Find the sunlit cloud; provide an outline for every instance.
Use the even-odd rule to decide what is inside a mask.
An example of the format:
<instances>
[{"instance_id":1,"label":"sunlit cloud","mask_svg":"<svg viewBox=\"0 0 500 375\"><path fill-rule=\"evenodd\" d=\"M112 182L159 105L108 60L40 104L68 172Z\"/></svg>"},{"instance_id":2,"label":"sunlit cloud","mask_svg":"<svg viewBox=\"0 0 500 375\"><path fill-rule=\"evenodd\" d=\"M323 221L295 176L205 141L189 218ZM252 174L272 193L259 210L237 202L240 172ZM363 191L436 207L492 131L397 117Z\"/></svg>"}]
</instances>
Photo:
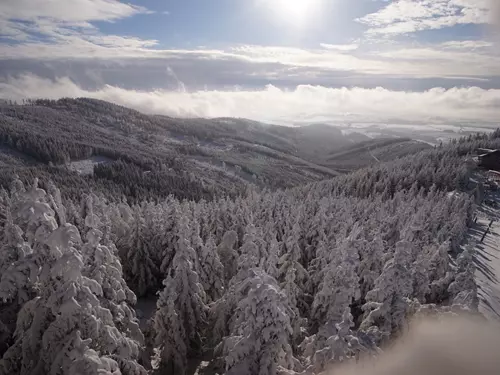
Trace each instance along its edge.
<instances>
[{"instance_id":1,"label":"sunlit cloud","mask_svg":"<svg viewBox=\"0 0 500 375\"><path fill-rule=\"evenodd\" d=\"M492 8L490 0L401 0L397 1L388 2L386 6L376 12L364 16L357 20L369 27L367 33L373 35L387 34L392 35L411 33L424 30L435 30L462 24L485 24L491 22L491 10Z\"/></svg>"},{"instance_id":2,"label":"sunlit cloud","mask_svg":"<svg viewBox=\"0 0 500 375\"><path fill-rule=\"evenodd\" d=\"M283 90L271 85L258 90L205 90L192 92L159 90L149 91L128 90L108 85L99 90L83 90L66 77L52 81L28 75L0 83L0 97L11 99L35 98L90 97L104 100L127 106L149 113L186 117L241 117L274 123L288 124L301 122L305 123L318 121L339 123L356 122L383 123L444 124L479 123L494 126L500 117L500 90L485 90L475 87L446 89L436 88L422 92L392 91L380 87L374 89L356 88L329 88L321 86L300 85L292 90Z\"/></svg>"},{"instance_id":3,"label":"sunlit cloud","mask_svg":"<svg viewBox=\"0 0 500 375\"><path fill-rule=\"evenodd\" d=\"M462 50L473 49L481 49L494 47L494 43L490 41L478 40L463 40L459 41L450 41L442 43L439 46L443 48L450 49L458 49Z\"/></svg>"},{"instance_id":4,"label":"sunlit cloud","mask_svg":"<svg viewBox=\"0 0 500 375\"><path fill-rule=\"evenodd\" d=\"M358 49L359 48L359 44L344 44L338 45L323 43L320 44L321 47L329 50L346 51L353 51Z\"/></svg>"},{"instance_id":5,"label":"sunlit cloud","mask_svg":"<svg viewBox=\"0 0 500 375\"><path fill-rule=\"evenodd\" d=\"M37 0L35 5L32 0L2 0L0 3L0 14L2 19L10 19L32 21L43 18L51 19L56 21L73 22L108 21L112 21L123 18L129 17L135 14L149 12L146 8L129 4L115 0L73 0L69 1L63 0Z\"/></svg>"}]
</instances>

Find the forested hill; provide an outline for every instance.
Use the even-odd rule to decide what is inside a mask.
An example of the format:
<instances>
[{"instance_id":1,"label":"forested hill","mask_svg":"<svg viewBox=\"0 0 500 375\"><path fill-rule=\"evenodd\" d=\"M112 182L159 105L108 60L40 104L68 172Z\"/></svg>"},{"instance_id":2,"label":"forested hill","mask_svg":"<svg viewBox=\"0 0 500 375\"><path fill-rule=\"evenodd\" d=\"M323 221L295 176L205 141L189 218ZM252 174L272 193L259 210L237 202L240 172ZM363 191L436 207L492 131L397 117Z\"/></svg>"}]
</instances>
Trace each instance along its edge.
<instances>
[{"instance_id":1,"label":"forested hill","mask_svg":"<svg viewBox=\"0 0 500 375\"><path fill-rule=\"evenodd\" d=\"M325 159L324 165L339 171L352 171L370 165L377 164L381 162L390 161L431 148L428 144L408 138L387 138L385 139L372 139L358 142L354 144L343 147L323 156Z\"/></svg>"},{"instance_id":2,"label":"forested hill","mask_svg":"<svg viewBox=\"0 0 500 375\"><path fill-rule=\"evenodd\" d=\"M163 116L152 116L106 102L84 98L74 99L28 101L22 105L0 103L0 184L5 187L16 174L24 181L31 181L36 175L43 184L50 179L57 183L64 196L78 196L82 190L100 191L110 198L123 197L138 199L165 197L172 194L182 199L211 199L215 196L236 196L245 191L248 184L271 189L291 187L328 179L344 172L372 164L374 159L365 157L355 145L369 138L357 133L346 135L336 128L321 124L295 128L263 124L249 120L228 118L210 119L180 119ZM395 153L387 152L388 156L401 156L421 150L424 146L420 144L416 147L405 147ZM349 160L344 157L340 162L327 159L337 150L342 150ZM377 144L370 146L370 153L377 153Z\"/></svg>"},{"instance_id":3,"label":"forested hill","mask_svg":"<svg viewBox=\"0 0 500 375\"><path fill-rule=\"evenodd\" d=\"M105 198L109 191L79 189L79 195L64 197L54 183L46 183L43 190L36 179L27 184L15 177L0 194L0 375L44 374L175 375L213 374L238 375L314 375L340 363L355 362L362 357L375 357L408 329L410 321L421 316L477 314L478 292L474 277L474 249L463 246L469 226L474 222L476 203L482 201L481 185L471 177L479 171L467 158L476 148L500 148L500 130L488 135L478 135L323 181L275 191L250 189L242 196L184 200L171 195L165 199L130 201ZM138 141L136 154L146 153ZM141 306L155 306L149 313ZM124 150L132 150L131 144L124 144Z\"/></svg>"}]
</instances>

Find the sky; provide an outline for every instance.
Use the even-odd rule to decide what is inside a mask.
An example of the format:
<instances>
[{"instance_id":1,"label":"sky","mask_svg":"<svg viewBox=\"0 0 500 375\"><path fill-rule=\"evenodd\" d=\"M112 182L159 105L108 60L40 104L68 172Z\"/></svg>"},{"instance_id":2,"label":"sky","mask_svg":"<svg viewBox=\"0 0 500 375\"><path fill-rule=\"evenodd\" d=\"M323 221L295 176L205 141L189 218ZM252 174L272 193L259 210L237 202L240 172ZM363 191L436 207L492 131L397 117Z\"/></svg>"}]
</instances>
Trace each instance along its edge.
<instances>
[{"instance_id":1,"label":"sky","mask_svg":"<svg viewBox=\"0 0 500 375\"><path fill-rule=\"evenodd\" d=\"M500 117L500 40L495 27L498 12L494 1L486 0L134 0L127 2L112 0L0 0L0 98L19 100L26 98L94 97L135 108L144 112L186 117L244 117L273 123L290 124L318 122L337 123L422 124L474 125L496 127Z\"/></svg>"}]
</instances>

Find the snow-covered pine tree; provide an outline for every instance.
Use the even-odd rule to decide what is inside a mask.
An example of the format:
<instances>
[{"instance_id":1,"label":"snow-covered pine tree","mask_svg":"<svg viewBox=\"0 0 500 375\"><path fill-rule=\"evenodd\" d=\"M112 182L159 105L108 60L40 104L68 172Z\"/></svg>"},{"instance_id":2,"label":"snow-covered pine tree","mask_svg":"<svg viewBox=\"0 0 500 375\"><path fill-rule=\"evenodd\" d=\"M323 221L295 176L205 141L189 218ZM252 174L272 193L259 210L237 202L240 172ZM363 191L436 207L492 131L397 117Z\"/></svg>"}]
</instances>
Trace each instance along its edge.
<instances>
[{"instance_id":1,"label":"snow-covered pine tree","mask_svg":"<svg viewBox=\"0 0 500 375\"><path fill-rule=\"evenodd\" d=\"M305 284L308 279L309 275L308 273L302 265L300 261L302 254L298 241L299 241L300 229L298 222L296 222L293 227L291 232L288 232L284 246L284 252L279 261L279 277L281 287L292 305L292 309L298 309L298 311L305 311L307 306L304 300L305 290Z\"/></svg>"},{"instance_id":2,"label":"snow-covered pine tree","mask_svg":"<svg viewBox=\"0 0 500 375\"><path fill-rule=\"evenodd\" d=\"M162 254L166 246L166 232L171 220L169 213L169 208L171 204L172 197L168 197L166 201L161 204L156 204L149 202L142 205L142 213L145 223L143 230L143 243L147 246L149 257L155 264L156 269L159 271L159 267L162 262ZM158 276L157 287L161 285L161 281Z\"/></svg>"},{"instance_id":3,"label":"snow-covered pine tree","mask_svg":"<svg viewBox=\"0 0 500 375\"><path fill-rule=\"evenodd\" d=\"M334 339L337 332L337 325L347 317L346 311L350 311L350 305L360 298L360 281L357 272L360 263L358 252L355 246L356 241L351 237L343 242L338 250L340 257L337 261L332 260L323 273L324 277L315 296L312 306L311 317L311 330L318 332L305 339L301 345L304 355L314 369L319 368L323 369L327 362L331 359L330 355L333 347L338 344Z\"/></svg>"},{"instance_id":4,"label":"snow-covered pine tree","mask_svg":"<svg viewBox=\"0 0 500 375\"><path fill-rule=\"evenodd\" d=\"M68 222L71 223L76 226L79 231L83 232L84 228L84 220L81 215L80 211L77 207L73 201L66 202L67 206L67 214L66 212Z\"/></svg>"},{"instance_id":5,"label":"snow-covered pine tree","mask_svg":"<svg viewBox=\"0 0 500 375\"><path fill-rule=\"evenodd\" d=\"M13 209L15 212L15 220L24 232L28 244L35 251L35 242L41 246L45 246L39 241L37 243L37 239L46 238L51 232L57 228L57 223L54 210L49 206L46 192L38 187L38 179L35 179L33 184L29 190L21 193L13 192ZM22 182L19 181L13 184L17 186L22 185Z\"/></svg>"},{"instance_id":6,"label":"snow-covered pine tree","mask_svg":"<svg viewBox=\"0 0 500 375\"><path fill-rule=\"evenodd\" d=\"M209 236L206 242L202 247L199 259L200 267L200 281L207 295L211 301L216 301L224 294L224 267L220 261L215 242L212 236Z\"/></svg>"},{"instance_id":7,"label":"snow-covered pine tree","mask_svg":"<svg viewBox=\"0 0 500 375\"><path fill-rule=\"evenodd\" d=\"M260 269L254 269L247 295L238 302L234 317L230 336L225 338L223 342L226 375L276 375L280 368L287 370L293 370L294 360L290 342L292 331L290 319L293 313L289 306L285 294L281 292L277 282Z\"/></svg>"},{"instance_id":8,"label":"snow-covered pine tree","mask_svg":"<svg viewBox=\"0 0 500 375\"><path fill-rule=\"evenodd\" d=\"M173 229L171 234L169 234L171 243L167 245L168 247L164 253L167 258L164 259L160 268L161 274L165 270L168 275L175 267L174 261L177 254L182 254L191 262L194 272L198 272L198 255L192 246L192 224L189 219L188 214L184 212L189 207L185 206L180 208L180 209L173 225ZM173 256L172 260L168 260L168 256ZM169 267L165 269L168 263Z\"/></svg>"},{"instance_id":9,"label":"snow-covered pine tree","mask_svg":"<svg viewBox=\"0 0 500 375\"><path fill-rule=\"evenodd\" d=\"M406 323L406 318L410 302L408 298L412 295L412 281L411 272L408 268L410 264L409 255L407 252L407 247L398 243L393 258L386 263L382 272L375 282L375 288L368 292L365 298L367 302L363 306L365 316L360 326L361 330L368 330L371 326L376 325L384 332L391 333L395 333L404 328Z\"/></svg>"},{"instance_id":10,"label":"snow-covered pine tree","mask_svg":"<svg viewBox=\"0 0 500 375\"><path fill-rule=\"evenodd\" d=\"M139 327L135 312L132 307L137 301L136 296L127 285L123 277L122 267L118 256L107 246L100 244L103 233L97 227L99 223L97 218L86 218L86 235L85 242L81 248L84 264L84 268L82 272L84 276L96 281L101 287L102 293L98 298L102 307L106 308L111 312L114 323L120 332L136 342L134 345L140 346L144 344L144 337Z\"/></svg>"},{"instance_id":11,"label":"snow-covered pine tree","mask_svg":"<svg viewBox=\"0 0 500 375\"><path fill-rule=\"evenodd\" d=\"M205 303L206 296L202 286L199 282L198 276L194 270L194 265L192 261L194 250L190 247L188 242L185 238L179 237L177 248L177 252L173 260L168 280L164 282L165 288L161 294L161 298L157 301L157 309L154 318L155 326L161 330L155 330L155 336L154 340L157 344L161 341L161 337L167 337L168 333L161 331L162 327L168 329L173 329L180 332L180 328L174 327L167 327L165 319L173 319L173 312L169 310L169 304L168 299L170 294L176 295L173 304L174 308L179 317L178 321L182 325L185 336L185 345L187 349L188 356L194 356L200 354L202 347L202 334L205 328L207 320L207 307ZM164 366L170 360L169 356L164 358L160 356L157 362L157 366ZM156 346L155 350L166 353L171 353L170 349L166 350Z\"/></svg>"},{"instance_id":12,"label":"snow-covered pine tree","mask_svg":"<svg viewBox=\"0 0 500 375\"><path fill-rule=\"evenodd\" d=\"M116 240L116 245L119 251L119 256L122 261L126 258L127 246L129 242L129 237L133 218L133 214L132 210L129 205L124 202L112 205L111 205L107 213L110 219L111 226L111 231L113 234L114 240ZM84 213L82 217L85 217Z\"/></svg>"},{"instance_id":13,"label":"snow-covered pine tree","mask_svg":"<svg viewBox=\"0 0 500 375\"><path fill-rule=\"evenodd\" d=\"M11 280L17 291L12 292L20 295L21 300L27 301L31 298L23 294L26 292L25 285L18 284L20 280L14 275L17 273L8 271L16 267L16 263L22 260L32 252L30 245L23 239L23 231L18 225L14 224L9 207L6 213L6 221L4 227L4 242L0 249L0 280L4 278L4 287L0 287L0 291L3 290L5 294L6 278L12 278L17 279L18 282ZM3 294L3 298L7 298L7 295ZM21 283L24 284L27 280ZM2 297L2 291L0 294Z\"/></svg>"},{"instance_id":14,"label":"snow-covered pine tree","mask_svg":"<svg viewBox=\"0 0 500 375\"><path fill-rule=\"evenodd\" d=\"M280 259L280 280L284 280L288 271L294 269L296 270L296 283L301 287L303 286L309 275L302 265L300 261L302 257L302 251L299 244L301 231L299 223L295 222L293 226L286 234L286 239L284 243L284 249L282 257Z\"/></svg>"},{"instance_id":15,"label":"snow-covered pine tree","mask_svg":"<svg viewBox=\"0 0 500 375\"><path fill-rule=\"evenodd\" d=\"M12 303L17 304L19 308L35 295L33 289L40 267L39 251L46 248L43 242L57 226L54 210L47 204L48 199L44 190L38 188L38 182L36 178L33 185L27 192L20 180L14 180L11 192L13 213L11 217L12 221L7 223L10 228L9 232L13 240L18 242L16 251L18 259L14 263L5 264L5 269L0 276L0 299ZM22 229L14 224L14 218L25 230L24 236L29 241L24 241Z\"/></svg>"},{"instance_id":16,"label":"snow-covered pine tree","mask_svg":"<svg viewBox=\"0 0 500 375\"><path fill-rule=\"evenodd\" d=\"M38 268L33 259L31 247L24 240L23 233L20 227L13 223L9 205L5 208L6 219L4 225L3 238L4 242L0 249L0 357L7 348L7 344L10 340L14 331L17 315L22 306L34 296L35 292L32 276L37 273Z\"/></svg>"},{"instance_id":17,"label":"snow-covered pine tree","mask_svg":"<svg viewBox=\"0 0 500 375\"><path fill-rule=\"evenodd\" d=\"M366 350L355 335L351 328L355 326L349 306L344 311L340 322L335 325L336 333L326 339L325 343L323 348L315 352L310 360L310 364L307 368L307 372L318 374L326 370L328 366L354 358L358 357L360 351Z\"/></svg>"},{"instance_id":18,"label":"snow-covered pine tree","mask_svg":"<svg viewBox=\"0 0 500 375\"><path fill-rule=\"evenodd\" d=\"M425 255L420 255L411 266L411 271L413 283L412 290L413 288L413 297L417 299L420 303L425 304L430 290L430 281L428 272L429 268L429 261Z\"/></svg>"},{"instance_id":19,"label":"snow-covered pine tree","mask_svg":"<svg viewBox=\"0 0 500 375\"><path fill-rule=\"evenodd\" d=\"M361 297L359 286L359 277L357 273L359 265L359 256L356 248L350 247L351 241L347 239L341 246L339 250L341 254L340 262L332 262L326 271L325 276L316 295L312 306L311 319L316 325L329 325L333 327L342 320L343 315L345 311L353 302ZM326 337L332 336L331 331Z\"/></svg>"},{"instance_id":20,"label":"snow-covered pine tree","mask_svg":"<svg viewBox=\"0 0 500 375\"><path fill-rule=\"evenodd\" d=\"M317 210L312 218L306 224L308 228L306 232L305 239L307 244L305 254L306 264L309 264L314 258L318 258L320 255L316 254L316 249L318 249L320 241L324 241L326 236L325 235L325 228L328 222L327 211L330 204L328 197L323 197L318 203Z\"/></svg>"},{"instance_id":21,"label":"snow-covered pine tree","mask_svg":"<svg viewBox=\"0 0 500 375\"><path fill-rule=\"evenodd\" d=\"M176 234L176 224L181 216L181 210L179 201L170 196L161 205L159 209L161 214L157 220L161 222L161 226L158 228L159 232L153 235L152 243L155 250L154 259L159 263L159 274L163 277L168 274L171 263L175 254Z\"/></svg>"},{"instance_id":22,"label":"snow-covered pine tree","mask_svg":"<svg viewBox=\"0 0 500 375\"><path fill-rule=\"evenodd\" d=\"M155 263L152 255L150 251L151 247L149 242L145 241L144 234L146 230L145 220L142 215L140 206L135 206L133 210L134 219L127 249L125 273L127 277L128 284L136 294L140 297L156 292L158 285L158 276L159 272L158 267Z\"/></svg>"},{"instance_id":23,"label":"snow-covered pine tree","mask_svg":"<svg viewBox=\"0 0 500 375\"><path fill-rule=\"evenodd\" d=\"M129 338L115 326L110 310L103 308L99 301L102 297L102 289L98 282L83 275L84 259L76 247L81 243L79 231L72 225L65 222L65 211L57 192L48 198L58 215L59 228L54 216L55 212L44 201L46 197L45 191L37 188L36 184L20 201L18 215L31 231L33 257L37 266L36 271L32 273L31 280L37 280L38 295L24 305L18 316L14 343L5 354L0 364L0 374L4 372L25 374L65 374L64 369L73 368L78 363L83 372L87 368L90 374L95 365L105 370L109 369L115 373L135 375L146 372L136 361L139 351L139 343ZM84 347L89 344L98 349L102 360L100 365L95 351ZM86 340L77 340L83 336Z\"/></svg>"},{"instance_id":24,"label":"snow-covered pine tree","mask_svg":"<svg viewBox=\"0 0 500 375\"><path fill-rule=\"evenodd\" d=\"M479 304L477 285L475 281L475 268L472 255L473 249L465 248L458 258L457 261L457 268L454 280L449 286L448 291L453 305L462 305L471 310L476 311Z\"/></svg>"},{"instance_id":25,"label":"snow-covered pine tree","mask_svg":"<svg viewBox=\"0 0 500 375\"><path fill-rule=\"evenodd\" d=\"M263 271L258 268L250 268L250 267L240 263L238 272L229 282L222 297L210 306L210 314L211 326L213 327L210 342L215 346L219 344L222 339L230 334L230 329L234 315L238 302L246 296L256 273L262 273ZM240 257L239 260L245 262L247 258Z\"/></svg>"},{"instance_id":26,"label":"snow-covered pine tree","mask_svg":"<svg viewBox=\"0 0 500 375\"><path fill-rule=\"evenodd\" d=\"M225 233L222 239L222 242L218 245L217 250L220 259L224 267L225 283L226 281L226 285L232 277L236 275L237 271L237 260L238 256L236 251L235 246L238 240L238 236L236 232L231 230Z\"/></svg>"},{"instance_id":27,"label":"snow-covered pine tree","mask_svg":"<svg viewBox=\"0 0 500 375\"><path fill-rule=\"evenodd\" d=\"M68 340L68 347L63 352L66 360L60 362L60 369L62 374L67 374L90 375L96 374L105 375L117 375L121 372L118 363L109 357L103 357L99 356L98 352L88 347L92 343L91 339L82 340L80 331L72 331L73 341L70 337Z\"/></svg>"},{"instance_id":28,"label":"snow-covered pine tree","mask_svg":"<svg viewBox=\"0 0 500 375\"><path fill-rule=\"evenodd\" d=\"M319 235L323 237L322 239L318 241L317 246L315 250L316 257L311 261L309 265L308 272L310 276L307 281L306 286L307 291L312 295L316 294L320 284L324 278L324 275L328 266L334 258L336 256L334 254L335 250L329 248L329 243L326 238L326 234L323 232Z\"/></svg>"},{"instance_id":29,"label":"snow-covered pine tree","mask_svg":"<svg viewBox=\"0 0 500 375\"><path fill-rule=\"evenodd\" d=\"M224 228L224 224L221 217L221 211L219 206L212 206L212 208L209 212L209 220L210 232L215 238L216 242L221 239L223 235L228 228Z\"/></svg>"},{"instance_id":30,"label":"snow-covered pine tree","mask_svg":"<svg viewBox=\"0 0 500 375\"><path fill-rule=\"evenodd\" d=\"M248 269L258 267L262 258L261 255L261 250L257 244L256 229L254 225L251 224L247 226L245 234L243 238L243 243L238 252L239 253L238 266L239 269L243 268Z\"/></svg>"},{"instance_id":31,"label":"snow-covered pine tree","mask_svg":"<svg viewBox=\"0 0 500 375\"><path fill-rule=\"evenodd\" d=\"M385 255L384 252L384 243L380 235L376 235L373 239L364 246L363 251L359 251L360 263L358 273L361 279L361 291L362 295L366 295L366 293L374 287L375 281L380 275L384 266L383 261Z\"/></svg>"},{"instance_id":32,"label":"snow-covered pine tree","mask_svg":"<svg viewBox=\"0 0 500 375\"><path fill-rule=\"evenodd\" d=\"M447 290L450 284L453 280L453 274L450 265L449 251L451 250L451 245L449 241L447 241L436 247L432 247L428 256L429 258L429 263L428 276L431 282L428 302L435 303L440 303L446 298Z\"/></svg>"},{"instance_id":33,"label":"snow-covered pine tree","mask_svg":"<svg viewBox=\"0 0 500 375\"><path fill-rule=\"evenodd\" d=\"M152 360L153 369L161 374L170 375L184 375L186 371L188 350L186 345L188 341L182 320L175 306L178 296L175 291L176 288L175 281L169 276L164 282L165 287L159 296L157 304L158 308L153 320L153 330L155 334L154 343L153 342L155 354Z\"/></svg>"},{"instance_id":34,"label":"snow-covered pine tree","mask_svg":"<svg viewBox=\"0 0 500 375\"><path fill-rule=\"evenodd\" d=\"M267 252L268 256L266 260L262 263L261 261L261 267L265 270L267 274L276 279L278 278L279 274L279 270L278 266L280 255L280 245L277 240L275 236L272 237L268 243L268 248Z\"/></svg>"},{"instance_id":35,"label":"snow-covered pine tree","mask_svg":"<svg viewBox=\"0 0 500 375\"><path fill-rule=\"evenodd\" d=\"M84 336L86 345L92 343L92 347L99 348L100 358L94 358L94 367L100 361L105 368L116 369L115 373L135 375L147 373L135 360L139 354L138 345L120 332L115 326L110 312L100 306L98 296L102 296L102 289L97 282L82 275L84 264L82 256L73 245L80 243L80 236L77 228L69 224L64 224L52 232L44 241L46 247L38 247L42 267L39 277L40 290L39 295L24 305L19 315L14 345L9 348L0 362L0 373L35 374L49 374L54 375L65 374L64 370L72 368L78 363L91 371L90 355L96 353L82 350L82 342L76 339Z\"/></svg>"}]
</instances>

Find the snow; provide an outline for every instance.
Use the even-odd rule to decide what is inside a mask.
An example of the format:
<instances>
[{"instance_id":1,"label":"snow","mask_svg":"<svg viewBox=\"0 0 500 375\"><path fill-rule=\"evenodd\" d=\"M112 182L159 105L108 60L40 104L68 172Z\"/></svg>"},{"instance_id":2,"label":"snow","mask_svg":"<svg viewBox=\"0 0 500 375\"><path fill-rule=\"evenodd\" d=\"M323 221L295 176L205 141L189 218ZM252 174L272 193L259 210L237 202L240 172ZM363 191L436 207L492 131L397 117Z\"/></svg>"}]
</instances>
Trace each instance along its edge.
<instances>
[{"instance_id":1,"label":"snow","mask_svg":"<svg viewBox=\"0 0 500 375\"><path fill-rule=\"evenodd\" d=\"M92 175L94 166L99 164L112 162L113 160L109 158L102 156L92 156L91 158L80 160L68 162L67 166L70 170L74 171L82 175Z\"/></svg>"},{"instance_id":2,"label":"snow","mask_svg":"<svg viewBox=\"0 0 500 375\"><path fill-rule=\"evenodd\" d=\"M205 369L210 365L210 362L206 361L202 361L199 366L196 370L195 374L193 375L200 375L204 373L205 373Z\"/></svg>"},{"instance_id":3,"label":"snow","mask_svg":"<svg viewBox=\"0 0 500 375\"><path fill-rule=\"evenodd\" d=\"M469 232L469 245L475 249L474 261L476 268L475 277L478 288L479 300L479 311L484 314L487 318L494 319L500 319L500 220L500 192L488 192L487 199L497 203L496 208L484 203L478 208L478 218L475 226L472 227ZM493 219L489 231L481 244L481 239Z\"/></svg>"}]
</instances>

